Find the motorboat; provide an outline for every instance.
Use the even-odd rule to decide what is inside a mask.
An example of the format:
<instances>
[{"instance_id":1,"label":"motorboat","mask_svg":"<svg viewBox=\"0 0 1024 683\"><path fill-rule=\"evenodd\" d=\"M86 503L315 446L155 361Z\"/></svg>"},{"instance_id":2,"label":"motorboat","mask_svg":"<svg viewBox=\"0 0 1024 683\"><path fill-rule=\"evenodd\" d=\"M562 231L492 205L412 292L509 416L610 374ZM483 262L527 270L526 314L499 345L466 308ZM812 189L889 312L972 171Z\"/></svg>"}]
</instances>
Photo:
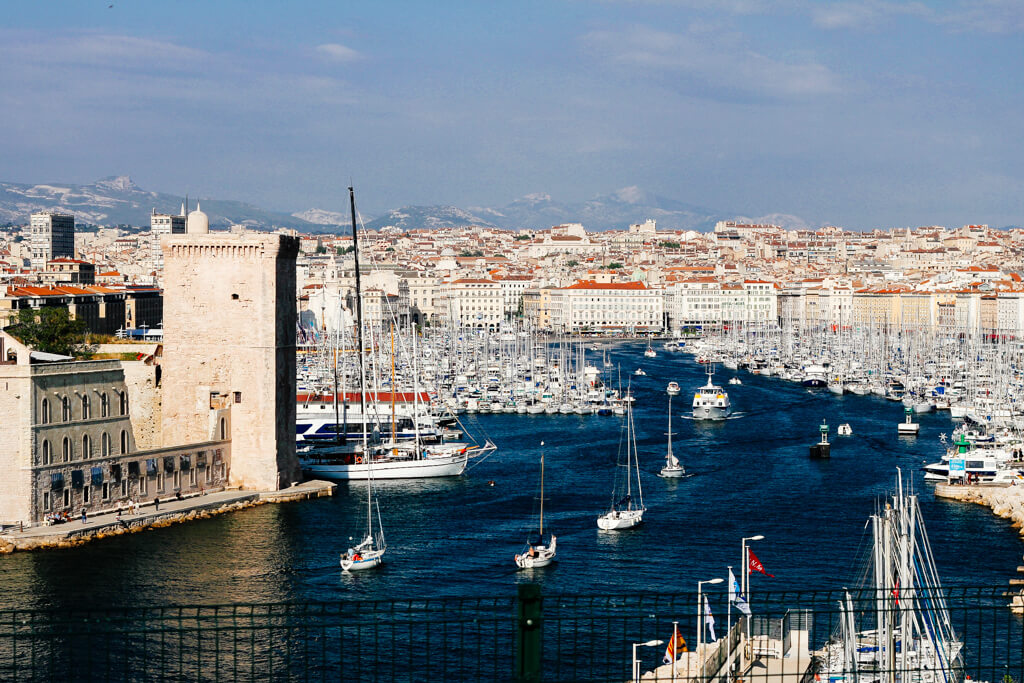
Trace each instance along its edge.
<instances>
[{"instance_id":1,"label":"motorboat","mask_svg":"<svg viewBox=\"0 0 1024 683\"><path fill-rule=\"evenodd\" d=\"M680 385L677 382L673 381L667 385L667 391L668 395L673 396L678 395L681 391Z\"/></svg>"},{"instance_id":2,"label":"motorboat","mask_svg":"<svg viewBox=\"0 0 1024 683\"><path fill-rule=\"evenodd\" d=\"M646 376L647 373L641 368L637 368L633 373L633 375L638 376Z\"/></svg>"},{"instance_id":3,"label":"motorboat","mask_svg":"<svg viewBox=\"0 0 1024 683\"><path fill-rule=\"evenodd\" d=\"M842 436L851 436L853 432L852 433L852 428L849 423L841 423L837 428L837 435Z\"/></svg>"},{"instance_id":4,"label":"motorboat","mask_svg":"<svg viewBox=\"0 0 1024 683\"><path fill-rule=\"evenodd\" d=\"M714 420L727 418L732 412L731 402L726 391L713 383L713 377L714 369L710 363L707 368L708 383L695 391L692 407L692 414L695 419L703 419Z\"/></svg>"}]
</instances>

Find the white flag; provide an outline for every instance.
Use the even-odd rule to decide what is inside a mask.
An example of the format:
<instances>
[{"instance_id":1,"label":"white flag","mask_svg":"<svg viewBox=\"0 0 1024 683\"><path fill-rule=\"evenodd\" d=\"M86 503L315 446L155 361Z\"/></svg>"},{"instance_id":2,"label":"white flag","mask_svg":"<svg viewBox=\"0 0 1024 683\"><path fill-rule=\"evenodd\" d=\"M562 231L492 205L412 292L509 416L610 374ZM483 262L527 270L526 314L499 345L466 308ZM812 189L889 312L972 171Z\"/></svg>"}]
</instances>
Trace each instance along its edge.
<instances>
[{"instance_id":1,"label":"white flag","mask_svg":"<svg viewBox=\"0 0 1024 683\"><path fill-rule=\"evenodd\" d=\"M704 600L705 624L709 630L710 638L710 642L714 642L717 640L714 629L715 620L712 614L709 602L707 596L703 596Z\"/></svg>"},{"instance_id":2,"label":"white flag","mask_svg":"<svg viewBox=\"0 0 1024 683\"><path fill-rule=\"evenodd\" d=\"M751 611L747 602L741 593L738 583L735 578L731 568L729 570L729 601L736 606L739 611L745 615L750 616Z\"/></svg>"}]
</instances>

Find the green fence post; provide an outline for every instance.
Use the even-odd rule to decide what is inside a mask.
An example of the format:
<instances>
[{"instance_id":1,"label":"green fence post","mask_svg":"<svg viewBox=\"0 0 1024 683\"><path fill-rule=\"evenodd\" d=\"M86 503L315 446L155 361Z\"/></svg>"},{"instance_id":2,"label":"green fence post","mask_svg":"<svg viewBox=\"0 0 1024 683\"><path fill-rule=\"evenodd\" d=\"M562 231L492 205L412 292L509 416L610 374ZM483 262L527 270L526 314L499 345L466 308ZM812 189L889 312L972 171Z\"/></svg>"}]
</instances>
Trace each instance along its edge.
<instances>
[{"instance_id":1,"label":"green fence post","mask_svg":"<svg viewBox=\"0 0 1024 683\"><path fill-rule=\"evenodd\" d=\"M541 680L542 628L542 603L541 590L539 584L519 584L518 589L518 611L517 670L516 681L531 682Z\"/></svg>"}]
</instances>

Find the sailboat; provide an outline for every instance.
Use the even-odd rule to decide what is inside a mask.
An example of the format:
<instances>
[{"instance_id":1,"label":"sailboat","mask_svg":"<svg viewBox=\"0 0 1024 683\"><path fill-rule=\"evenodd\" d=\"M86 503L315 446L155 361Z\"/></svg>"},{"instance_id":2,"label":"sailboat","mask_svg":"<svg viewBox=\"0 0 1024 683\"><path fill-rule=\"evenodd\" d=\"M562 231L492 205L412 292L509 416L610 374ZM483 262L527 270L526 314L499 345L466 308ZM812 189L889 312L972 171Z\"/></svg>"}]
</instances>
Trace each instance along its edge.
<instances>
[{"instance_id":1,"label":"sailboat","mask_svg":"<svg viewBox=\"0 0 1024 683\"><path fill-rule=\"evenodd\" d=\"M543 442L541 442L540 470L541 474L540 483L540 503L539 526L536 535L531 534L528 538L527 545L523 553L515 555L515 563L519 569L528 569L544 567L550 564L555 559L557 537L551 534L549 539L544 538L544 463Z\"/></svg>"},{"instance_id":2,"label":"sailboat","mask_svg":"<svg viewBox=\"0 0 1024 683\"><path fill-rule=\"evenodd\" d=\"M368 467L367 480L367 534L362 542L341 555L340 564L344 571L366 570L379 566L383 561L386 548L379 508L374 499L373 490L372 467ZM362 340L362 321L361 288L358 254L358 234L356 223L354 192L353 188L349 186L353 235L353 250L355 269L356 339L361 388L366 386L365 361ZM366 416L365 392L360 390L361 414ZM367 433L364 427L362 434L363 450L367 452ZM374 530L374 507L377 514L377 531Z\"/></svg>"},{"instance_id":3,"label":"sailboat","mask_svg":"<svg viewBox=\"0 0 1024 683\"><path fill-rule=\"evenodd\" d=\"M664 478L680 478L686 476L685 469L679 461L674 455L672 447L672 397L675 395L669 391L668 427L667 436L667 442L666 465L660 470L659 475Z\"/></svg>"},{"instance_id":4,"label":"sailboat","mask_svg":"<svg viewBox=\"0 0 1024 683\"><path fill-rule=\"evenodd\" d=\"M625 420L626 431L625 438L625 489L620 488L617 481L612 493L612 504L609 511L597 519L597 526L603 530L618 530L631 528L641 523L646 509L643 504L642 488L639 476L638 456L636 447L633 422L632 404L627 404ZM636 487L637 501L633 497L633 481L634 473L636 478ZM622 450L620 444L620 456Z\"/></svg>"},{"instance_id":5,"label":"sailboat","mask_svg":"<svg viewBox=\"0 0 1024 683\"><path fill-rule=\"evenodd\" d=\"M836 682L880 683L891 680L916 681L923 683L957 683L963 680L962 642L956 635L925 529L917 496L904 488L901 472L897 469L896 491L891 500L870 517L873 543L865 583L859 592L847 591L839 606L839 627L830 641L818 655L821 662L821 679Z\"/></svg>"},{"instance_id":6,"label":"sailboat","mask_svg":"<svg viewBox=\"0 0 1024 683\"><path fill-rule=\"evenodd\" d=\"M648 338L648 343L647 347L644 352L644 357L649 358L655 358L657 355L656 351L652 347L650 338Z\"/></svg>"}]
</instances>

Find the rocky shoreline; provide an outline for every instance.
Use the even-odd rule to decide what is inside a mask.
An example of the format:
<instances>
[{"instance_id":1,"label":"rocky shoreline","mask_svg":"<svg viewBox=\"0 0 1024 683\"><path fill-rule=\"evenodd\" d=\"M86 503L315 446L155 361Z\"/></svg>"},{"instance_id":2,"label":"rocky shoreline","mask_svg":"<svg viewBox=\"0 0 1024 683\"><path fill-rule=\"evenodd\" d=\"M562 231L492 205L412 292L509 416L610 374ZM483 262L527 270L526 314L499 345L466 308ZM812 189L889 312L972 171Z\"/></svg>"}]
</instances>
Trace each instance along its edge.
<instances>
[{"instance_id":1,"label":"rocky shoreline","mask_svg":"<svg viewBox=\"0 0 1024 683\"><path fill-rule=\"evenodd\" d=\"M979 486L936 484L935 489L935 497L956 500L988 506L997 516L1010 520L1020 535L1024 538L1024 486ZM1010 581L1014 588L1007 594L1012 598L1008 606L1016 614L1024 614L1024 589L1019 588L1022 579L1016 579ZM1024 572L1024 565L1017 568L1019 572Z\"/></svg>"}]
</instances>

